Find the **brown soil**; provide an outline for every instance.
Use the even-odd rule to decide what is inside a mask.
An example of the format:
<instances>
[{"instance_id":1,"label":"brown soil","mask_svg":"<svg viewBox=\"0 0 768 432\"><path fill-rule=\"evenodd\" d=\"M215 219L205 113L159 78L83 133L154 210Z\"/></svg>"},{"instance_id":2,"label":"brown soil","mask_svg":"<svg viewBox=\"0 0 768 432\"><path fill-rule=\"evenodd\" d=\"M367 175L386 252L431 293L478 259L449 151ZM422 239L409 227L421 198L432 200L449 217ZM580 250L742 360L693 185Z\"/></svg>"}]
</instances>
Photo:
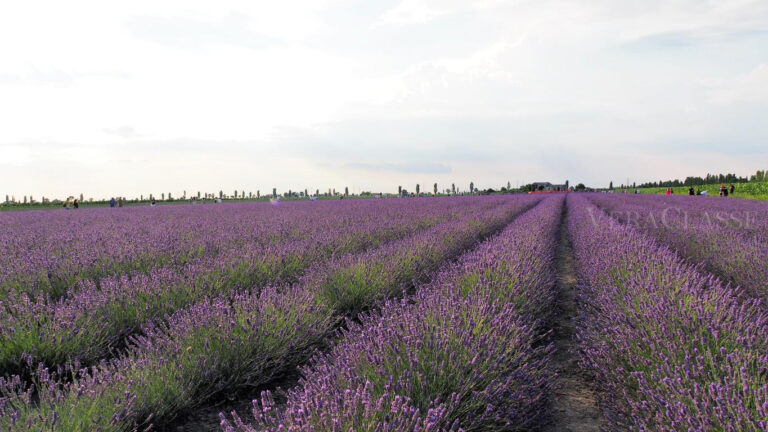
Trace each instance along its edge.
<instances>
[{"instance_id":1,"label":"brown soil","mask_svg":"<svg viewBox=\"0 0 768 432\"><path fill-rule=\"evenodd\" d=\"M563 208L557 251L557 276L558 294L556 308L553 317L553 342L556 349L552 364L558 375L556 390L552 399L552 422L542 429L547 432L601 431L601 417L597 404L595 395L591 387L589 378L581 369L578 363L573 319L577 308L575 298L574 287L577 282L572 248L566 226L567 207Z\"/></svg>"}]
</instances>

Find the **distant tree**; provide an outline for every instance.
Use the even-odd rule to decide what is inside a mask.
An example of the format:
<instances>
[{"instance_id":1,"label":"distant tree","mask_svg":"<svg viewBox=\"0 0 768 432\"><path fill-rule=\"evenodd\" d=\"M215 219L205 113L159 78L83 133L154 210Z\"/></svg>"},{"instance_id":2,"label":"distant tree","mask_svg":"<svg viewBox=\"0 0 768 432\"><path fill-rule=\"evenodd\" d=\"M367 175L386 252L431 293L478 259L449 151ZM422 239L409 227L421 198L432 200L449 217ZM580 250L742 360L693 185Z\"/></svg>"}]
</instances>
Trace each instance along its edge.
<instances>
[{"instance_id":1,"label":"distant tree","mask_svg":"<svg viewBox=\"0 0 768 432\"><path fill-rule=\"evenodd\" d=\"M345 186L344 196L348 196L349 194L349 192L348 187Z\"/></svg>"},{"instance_id":2,"label":"distant tree","mask_svg":"<svg viewBox=\"0 0 768 432\"><path fill-rule=\"evenodd\" d=\"M474 191L474 183L472 182L470 182L470 187L469 185L470 191L470 193L473 193Z\"/></svg>"},{"instance_id":3,"label":"distant tree","mask_svg":"<svg viewBox=\"0 0 768 432\"><path fill-rule=\"evenodd\" d=\"M173 200L172 195L169 191L168 196L168 201L172 201Z\"/></svg>"},{"instance_id":4,"label":"distant tree","mask_svg":"<svg viewBox=\"0 0 768 432\"><path fill-rule=\"evenodd\" d=\"M82 192L80 195L80 202L83 202L84 200L84 196Z\"/></svg>"},{"instance_id":5,"label":"distant tree","mask_svg":"<svg viewBox=\"0 0 768 432\"><path fill-rule=\"evenodd\" d=\"M314 196L319 197L319 189L316 189L316 195Z\"/></svg>"},{"instance_id":6,"label":"distant tree","mask_svg":"<svg viewBox=\"0 0 768 432\"><path fill-rule=\"evenodd\" d=\"M219 198L222 199L223 199L223 190L220 190L219 194Z\"/></svg>"},{"instance_id":7,"label":"distant tree","mask_svg":"<svg viewBox=\"0 0 768 432\"><path fill-rule=\"evenodd\" d=\"M161 193L161 200L165 200L165 193Z\"/></svg>"},{"instance_id":8,"label":"distant tree","mask_svg":"<svg viewBox=\"0 0 768 432\"><path fill-rule=\"evenodd\" d=\"M438 184L436 183L434 183L433 188L434 195L437 195L438 193Z\"/></svg>"},{"instance_id":9,"label":"distant tree","mask_svg":"<svg viewBox=\"0 0 768 432\"><path fill-rule=\"evenodd\" d=\"M6 194L5 199L6 204L10 203L10 199L8 194L7 196Z\"/></svg>"},{"instance_id":10,"label":"distant tree","mask_svg":"<svg viewBox=\"0 0 768 432\"><path fill-rule=\"evenodd\" d=\"M416 184L416 189L415 187L416 195L419 195L420 191L420 185L418 184Z\"/></svg>"},{"instance_id":11,"label":"distant tree","mask_svg":"<svg viewBox=\"0 0 768 432\"><path fill-rule=\"evenodd\" d=\"M455 183L452 183L451 189L451 193L455 195L456 193L456 188Z\"/></svg>"},{"instance_id":12,"label":"distant tree","mask_svg":"<svg viewBox=\"0 0 768 432\"><path fill-rule=\"evenodd\" d=\"M609 190L613 190L613 184L611 180L609 183Z\"/></svg>"},{"instance_id":13,"label":"distant tree","mask_svg":"<svg viewBox=\"0 0 768 432\"><path fill-rule=\"evenodd\" d=\"M273 188L273 190L272 194L273 198L276 198L277 196L276 188Z\"/></svg>"},{"instance_id":14,"label":"distant tree","mask_svg":"<svg viewBox=\"0 0 768 432\"><path fill-rule=\"evenodd\" d=\"M260 199L260 190L257 190L256 195L257 199Z\"/></svg>"},{"instance_id":15,"label":"distant tree","mask_svg":"<svg viewBox=\"0 0 768 432\"><path fill-rule=\"evenodd\" d=\"M566 180L565 183L565 189L567 190L569 186L569 180Z\"/></svg>"},{"instance_id":16,"label":"distant tree","mask_svg":"<svg viewBox=\"0 0 768 432\"><path fill-rule=\"evenodd\" d=\"M580 191L582 191L586 189L586 186L582 183L580 183L576 185L575 190Z\"/></svg>"},{"instance_id":17,"label":"distant tree","mask_svg":"<svg viewBox=\"0 0 768 432\"><path fill-rule=\"evenodd\" d=\"M308 191L305 187L304 196L307 197L309 196Z\"/></svg>"},{"instance_id":18,"label":"distant tree","mask_svg":"<svg viewBox=\"0 0 768 432\"><path fill-rule=\"evenodd\" d=\"M402 186L398 186L398 195L401 196L402 196Z\"/></svg>"},{"instance_id":19,"label":"distant tree","mask_svg":"<svg viewBox=\"0 0 768 432\"><path fill-rule=\"evenodd\" d=\"M508 180L507 185L507 190L511 190L511 184Z\"/></svg>"}]
</instances>

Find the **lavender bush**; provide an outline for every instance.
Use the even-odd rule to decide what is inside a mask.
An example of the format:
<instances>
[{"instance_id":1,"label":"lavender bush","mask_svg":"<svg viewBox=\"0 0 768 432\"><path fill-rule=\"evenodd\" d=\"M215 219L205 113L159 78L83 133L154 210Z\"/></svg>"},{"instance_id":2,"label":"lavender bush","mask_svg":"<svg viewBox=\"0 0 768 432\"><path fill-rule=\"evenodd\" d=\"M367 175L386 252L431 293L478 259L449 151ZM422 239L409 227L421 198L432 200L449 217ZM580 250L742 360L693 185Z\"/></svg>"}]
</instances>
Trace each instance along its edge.
<instances>
[{"instance_id":1,"label":"lavender bush","mask_svg":"<svg viewBox=\"0 0 768 432\"><path fill-rule=\"evenodd\" d=\"M489 240L455 264L443 269L434 281L419 288L413 297L386 303L380 312L367 313L357 322L349 322L339 341L327 355L318 355L304 370L300 385L288 392L285 406L276 406L271 392L263 392L261 400L254 401L255 425L249 426L234 412L231 422L221 413L223 430L229 432L282 431L419 431L530 430L542 421L552 378L546 363L553 347L541 344L540 320L546 318L554 303L554 250L563 197L550 197L519 218L499 235Z\"/></svg>"},{"instance_id":2,"label":"lavender bush","mask_svg":"<svg viewBox=\"0 0 768 432\"><path fill-rule=\"evenodd\" d=\"M362 280L338 278L339 273L355 275L347 258L341 258L312 270L302 282L292 287L268 287L260 291L206 300L174 314L164 323L143 327L142 336L133 338L125 355L92 368L79 370L70 384L43 368L35 375L36 384L29 388L17 378L8 378L0 387L4 396L0 405L0 426L14 430L49 430L52 422L56 421L56 430L129 430L168 420L181 410L195 406L221 391L231 391L245 385L259 385L305 361L320 342L332 333L338 321L348 311L333 309L338 304L328 297L328 280L347 281L349 289ZM390 276L376 272L361 281L378 286L385 292L396 293L407 289L410 281L423 277L424 270L460 253L470 243L463 236L473 236L475 241L494 227L499 228L517 214L534 204L539 198L520 197L516 199L493 199L480 201L497 203L489 208L481 205L473 212L468 212L412 238L405 239L366 255L366 260L387 262L397 278L387 280L400 285L395 287L380 283L376 278ZM31 391L37 391L39 402L35 403L30 398ZM421 252L405 255L406 250ZM373 304L376 298L362 301ZM327 276L319 277L315 272L322 272ZM425 248L422 243L434 245Z\"/></svg>"},{"instance_id":3,"label":"lavender bush","mask_svg":"<svg viewBox=\"0 0 768 432\"><path fill-rule=\"evenodd\" d=\"M63 298L54 300L42 295L31 298L23 296L14 302L6 302L0 312L0 369L7 372L23 370L29 359L55 365L74 360L88 365L103 358L143 323L172 313L205 296L214 296L232 291L254 289L269 283L294 282L308 267L320 264L336 254L348 254L379 246L382 242L395 240L427 228L449 217L499 203L464 201L459 203L439 202L417 210L407 208L383 221L378 219L379 206L358 208L353 221L331 214L317 216L297 227L300 232L311 233L311 238L279 243L250 242L239 240L236 246L231 245L216 255L196 259L180 268L162 267L143 273L101 278L98 282L83 280ZM345 232L339 236L340 223L346 224Z\"/></svg>"},{"instance_id":4,"label":"lavender bush","mask_svg":"<svg viewBox=\"0 0 768 432\"><path fill-rule=\"evenodd\" d=\"M568 200L569 215L568 224L574 247L579 278L578 299L580 310L577 327L583 366L594 374L606 418L613 430L656 431L766 431L768 423L768 315L760 301L742 298L739 289L725 286L715 278L686 263L676 254L633 227L620 224L581 196L570 196Z\"/></svg>"},{"instance_id":5,"label":"lavender bush","mask_svg":"<svg viewBox=\"0 0 768 432\"><path fill-rule=\"evenodd\" d=\"M607 211L623 223L635 226L679 252L693 263L701 263L709 271L726 281L740 286L751 296L768 298L768 207L765 203L738 199L725 199L718 197L679 196L675 197L622 195L614 196L593 195L589 198L596 204Z\"/></svg>"},{"instance_id":6,"label":"lavender bush","mask_svg":"<svg viewBox=\"0 0 768 432\"><path fill-rule=\"evenodd\" d=\"M19 293L57 298L76 288L82 280L98 281L105 277L136 272L145 272L153 268L181 266L197 257L214 256L220 252L243 246L265 246L310 238L317 232L333 232L350 239L346 229L349 224L414 220L449 214L453 208L468 205L468 200L444 200L422 204L406 201L394 206L383 201L366 201L284 203L277 207L262 203L245 203L221 206L165 206L157 208L135 207L117 209L95 208L74 212L48 211L17 212L0 214L0 299ZM428 211L445 206L443 214Z\"/></svg>"}]
</instances>

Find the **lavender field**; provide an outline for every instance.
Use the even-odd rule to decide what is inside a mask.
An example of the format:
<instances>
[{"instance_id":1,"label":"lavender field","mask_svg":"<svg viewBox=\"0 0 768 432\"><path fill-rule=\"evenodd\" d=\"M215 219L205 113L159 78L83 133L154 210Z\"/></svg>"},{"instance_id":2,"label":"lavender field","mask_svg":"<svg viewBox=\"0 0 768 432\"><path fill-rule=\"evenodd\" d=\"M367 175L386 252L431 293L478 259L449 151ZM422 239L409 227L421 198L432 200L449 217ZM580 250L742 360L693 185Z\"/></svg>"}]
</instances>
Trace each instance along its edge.
<instances>
[{"instance_id":1,"label":"lavender field","mask_svg":"<svg viewBox=\"0 0 768 432\"><path fill-rule=\"evenodd\" d=\"M564 193L428 198L165 206L0 213L0 431L269 431L387 432L604 430L609 431L767 431L768 425L768 204L732 198Z\"/></svg>"}]
</instances>

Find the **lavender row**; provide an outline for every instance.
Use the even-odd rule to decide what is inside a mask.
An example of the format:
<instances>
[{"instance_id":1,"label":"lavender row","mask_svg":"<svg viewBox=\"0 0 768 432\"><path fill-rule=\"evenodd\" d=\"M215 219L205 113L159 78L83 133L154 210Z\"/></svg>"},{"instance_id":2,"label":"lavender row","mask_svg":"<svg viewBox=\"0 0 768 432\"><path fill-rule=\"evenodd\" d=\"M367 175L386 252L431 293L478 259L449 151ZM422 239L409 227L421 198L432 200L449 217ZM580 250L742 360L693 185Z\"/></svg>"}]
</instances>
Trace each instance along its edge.
<instances>
[{"instance_id":1,"label":"lavender row","mask_svg":"<svg viewBox=\"0 0 768 432\"><path fill-rule=\"evenodd\" d=\"M676 197L648 196L610 196L592 195L590 199L596 204L624 223L634 225L664 244L668 245L696 263L700 262L710 271L725 281L739 285L751 296L768 298L768 205L745 200L682 196Z\"/></svg>"},{"instance_id":2,"label":"lavender row","mask_svg":"<svg viewBox=\"0 0 768 432\"><path fill-rule=\"evenodd\" d=\"M573 241L579 280L577 299L581 308L577 321L577 331L583 366L594 374L605 416L614 430L652 431L763 431L768 429L768 325L768 315L759 300L740 299L740 290L723 285L715 276L704 274L685 262L676 254L633 227L621 224L581 197L572 195L568 200L569 212L568 226Z\"/></svg>"},{"instance_id":3,"label":"lavender row","mask_svg":"<svg viewBox=\"0 0 768 432\"><path fill-rule=\"evenodd\" d=\"M250 203L219 206L166 206L158 208L86 209L76 212L45 211L5 214L0 216L0 299L13 301L13 294L42 295L57 298L76 288L83 281L99 282L102 278L134 272L146 272L153 268L182 266L198 258L213 256L234 248L261 247L293 241L311 239L316 232L342 232L349 222L364 220L371 222L380 218L405 221L408 216L415 220L424 214L422 208L407 201L393 205L382 201L367 200L363 203L318 202L286 203L276 207L263 203ZM440 207L445 201L420 207Z\"/></svg>"},{"instance_id":4,"label":"lavender row","mask_svg":"<svg viewBox=\"0 0 768 432\"><path fill-rule=\"evenodd\" d=\"M44 296L33 298L21 297L15 302L5 304L0 317L0 369L6 373L23 371L27 365L42 362L50 366L76 360L84 364L91 364L106 356L143 323L172 313L205 296L215 296L240 289L250 289L272 283L295 281L308 267L322 263L335 254L353 253L376 247L383 243L407 236L429 227L452 215L499 205L498 201L461 200L459 204L439 203L439 207L430 207L430 213L419 212L420 218L402 221L399 215L373 223L367 216L355 222L349 221L343 235L337 235L337 228L313 232L313 238L266 246L250 245L230 250L215 257L200 259L179 269L165 267L151 270L146 274L105 278L98 284L87 281L60 300L51 300Z\"/></svg>"},{"instance_id":5,"label":"lavender row","mask_svg":"<svg viewBox=\"0 0 768 432\"><path fill-rule=\"evenodd\" d=\"M329 354L317 355L303 371L299 386L287 392L287 402L279 407L270 391L263 392L260 400L254 400L254 425L248 425L233 411L231 423L224 414L220 414L225 432L320 431L382 431L529 430L541 424L545 416L545 403L553 381L547 365L553 347L541 344L541 321L546 319L555 302L554 253L563 197L549 197L520 217L500 234L488 240L454 264L443 269L433 281L420 287L411 298L387 302L380 312L367 313L357 322L350 322Z\"/></svg>"},{"instance_id":6,"label":"lavender row","mask_svg":"<svg viewBox=\"0 0 768 432\"><path fill-rule=\"evenodd\" d=\"M98 280L102 277L135 271L143 271L158 266L181 265L194 258L216 253L220 248L242 239L251 239L268 242L276 239L272 233L288 234L280 229L292 215L271 216L269 206L229 206L207 207L170 206L159 208L89 209L76 212L42 211L4 215L0 224L0 255L2 262L0 273L1 297L16 291L31 294L47 294L56 298L82 280Z\"/></svg>"},{"instance_id":7,"label":"lavender row","mask_svg":"<svg viewBox=\"0 0 768 432\"><path fill-rule=\"evenodd\" d=\"M531 206L537 200L520 196L495 209L471 212L414 237L402 240L356 257L343 257L325 264L324 277L309 274L300 284L287 288L267 287L259 292L239 294L229 299L221 297L203 301L194 306L174 314L163 324L145 327L142 336L133 338L127 355L92 368L77 371L71 383L65 384L55 375L40 367L33 387L28 387L17 378L6 379L0 387L4 395L0 415L0 427L12 430L130 430L169 420L181 410L192 408L222 391L232 391L243 386L262 385L306 361L312 352L335 328L340 319L351 311L344 309L348 297L357 297L362 301L353 308L370 307L383 297L401 292L414 280L423 279L443 261L455 255L481 237L504 225L512 216ZM33 392L38 394L39 403L30 399ZM360 292L368 292L370 297L360 298ZM348 296L342 295L344 290L356 294Z\"/></svg>"}]
</instances>

